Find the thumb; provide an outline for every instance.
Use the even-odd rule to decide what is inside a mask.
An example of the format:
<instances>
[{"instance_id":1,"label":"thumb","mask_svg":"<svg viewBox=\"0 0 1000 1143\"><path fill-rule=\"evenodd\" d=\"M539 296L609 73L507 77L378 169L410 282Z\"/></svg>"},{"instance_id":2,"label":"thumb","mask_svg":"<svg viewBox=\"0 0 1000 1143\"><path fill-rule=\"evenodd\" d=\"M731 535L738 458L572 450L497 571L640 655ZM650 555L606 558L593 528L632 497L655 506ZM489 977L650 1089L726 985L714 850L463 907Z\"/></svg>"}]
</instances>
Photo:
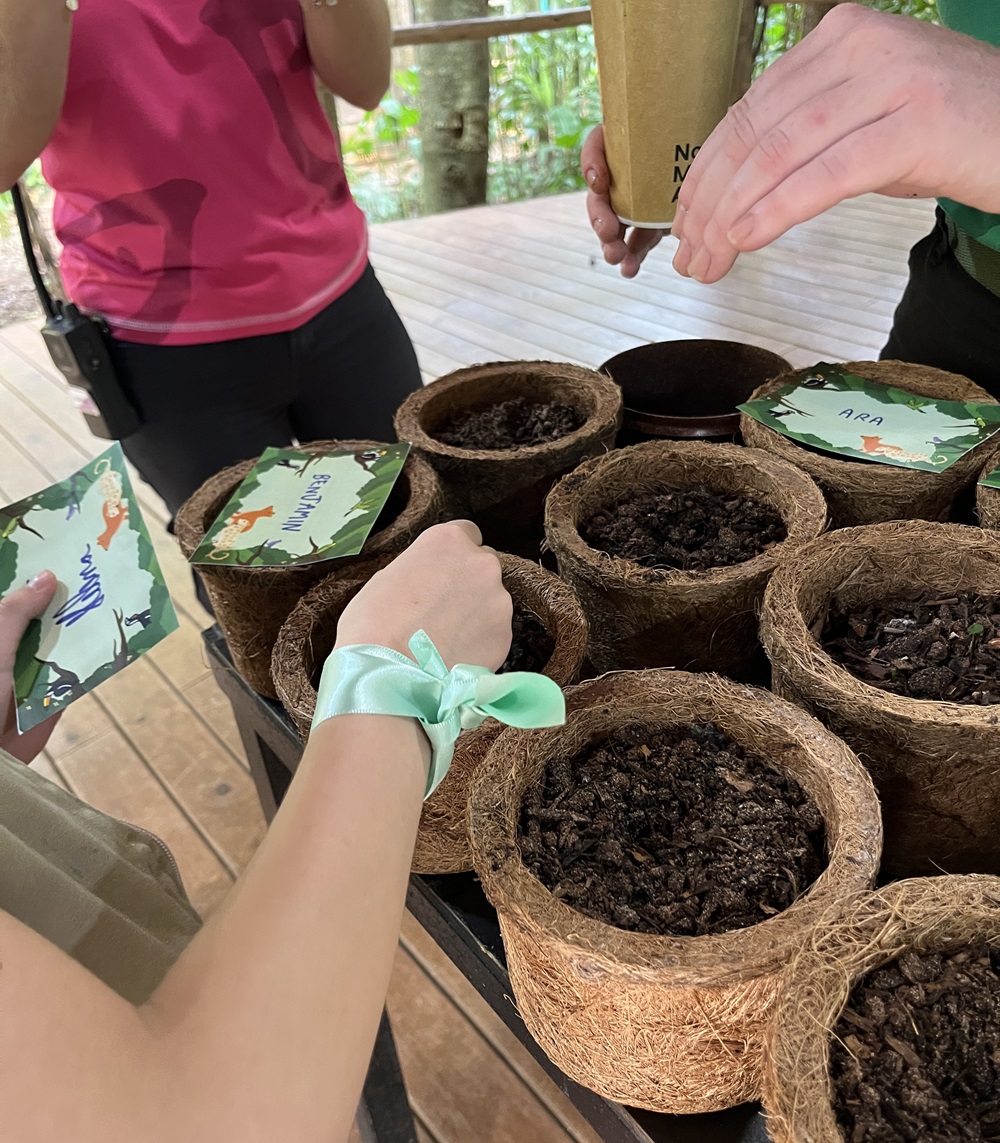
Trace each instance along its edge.
<instances>
[{"instance_id":1,"label":"thumb","mask_svg":"<svg viewBox=\"0 0 1000 1143\"><path fill-rule=\"evenodd\" d=\"M17 649L31 620L41 615L53 600L57 585L56 576L47 570L38 573L24 586L0 598L0 677L8 676L13 673Z\"/></svg>"}]
</instances>

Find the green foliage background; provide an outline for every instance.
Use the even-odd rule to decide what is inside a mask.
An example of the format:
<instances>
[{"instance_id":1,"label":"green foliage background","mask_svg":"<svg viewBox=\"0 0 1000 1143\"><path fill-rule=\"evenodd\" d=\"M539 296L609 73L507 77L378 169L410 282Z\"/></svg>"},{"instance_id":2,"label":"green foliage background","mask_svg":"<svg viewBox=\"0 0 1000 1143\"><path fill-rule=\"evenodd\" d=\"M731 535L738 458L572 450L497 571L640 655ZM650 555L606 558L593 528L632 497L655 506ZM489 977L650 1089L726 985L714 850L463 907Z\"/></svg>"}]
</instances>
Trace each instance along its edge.
<instances>
[{"instance_id":1,"label":"green foliage background","mask_svg":"<svg viewBox=\"0 0 1000 1143\"><path fill-rule=\"evenodd\" d=\"M593 31L589 26L491 40L491 137L488 186L488 202L514 201L583 188L578 158L585 135L601 119ZM341 127L344 161L355 197L372 222L414 217L420 213L420 142L418 137L420 76L419 50L405 52L411 62L395 71L391 90L377 109L360 117L344 117ZM755 74L759 74L801 38L806 5L798 3L761 5L758 22ZM936 0L863 0L874 8L929 20L937 19ZM580 7L584 0L507 0L501 11L506 15ZM8 195L0 195L0 235L11 230L13 216ZM28 176L29 186L45 189L37 163Z\"/></svg>"},{"instance_id":2,"label":"green foliage background","mask_svg":"<svg viewBox=\"0 0 1000 1143\"><path fill-rule=\"evenodd\" d=\"M593 30L588 26L491 40L491 142L488 184L488 202L514 201L584 188L578 156L585 136L601 118ZM420 150L418 137L420 76L418 52L416 64L394 74L393 89L378 109L365 115L358 124L341 127L345 163L357 201L373 222L415 217L420 213ZM755 75L760 73L802 38L805 4L762 4L758 19ZM936 0L864 0L870 7L927 20L937 20ZM506 14L579 7L582 0L517 0L504 6Z\"/></svg>"}]
</instances>

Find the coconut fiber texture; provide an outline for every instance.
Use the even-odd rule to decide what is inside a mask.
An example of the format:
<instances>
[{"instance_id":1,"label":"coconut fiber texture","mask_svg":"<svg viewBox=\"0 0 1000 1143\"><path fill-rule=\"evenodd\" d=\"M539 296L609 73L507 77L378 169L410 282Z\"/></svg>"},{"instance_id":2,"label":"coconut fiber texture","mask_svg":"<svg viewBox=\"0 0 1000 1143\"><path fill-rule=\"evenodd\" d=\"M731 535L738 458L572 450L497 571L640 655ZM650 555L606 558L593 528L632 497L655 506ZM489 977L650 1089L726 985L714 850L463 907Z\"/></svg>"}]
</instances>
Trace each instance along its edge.
<instances>
[{"instance_id":1,"label":"coconut fiber texture","mask_svg":"<svg viewBox=\"0 0 1000 1143\"><path fill-rule=\"evenodd\" d=\"M451 516L469 516L480 526L486 542L496 548L537 561L543 537L542 519L544 499L555 480L586 458L604 453L613 447L622 416L622 392L608 376L578 366L545 362L503 362L473 366L445 376L407 397L396 414L395 427L400 440L408 441L436 469L443 483ZM435 436L461 412L480 410L512 398L568 405L578 412L582 423L576 431L546 444L502 450L474 450L449 446Z\"/></svg>"},{"instance_id":2,"label":"coconut fiber texture","mask_svg":"<svg viewBox=\"0 0 1000 1143\"><path fill-rule=\"evenodd\" d=\"M329 575L343 575L362 557L356 557L295 567L197 567L239 674L260 694L276 699L271 673L271 653L281 626L295 605L310 588ZM364 547L365 560L399 553L423 530L444 518L441 486L433 469L411 452L387 504L387 511L396 503L400 511L385 527L371 533ZM210 479L182 506L175 521L176 534L185 555L189 559L235 490L256 462L248 461L229 467ZM343 450L360 451L378 446L373 441L316 441L301 446L304 450L326 453Z\"/></svg>"},{"instance_id":3,"label":"coconut fiber texture","mask_svg":"<svg viewBox=\"0 0 1000 1143\"><path fill-rule=\"evenodd\" d=\"M494 744L474 784L469 810L475 868L499 917L516 1002L529 1030L548 1055L567 1075L609 1099L661 1112L690 1113L717 1110L759 1097L763 1034L774 1007L782 972L823 911L872 884L878 863L882 831L872 782L851 751L803 712L764 691L712 676L657 670L607 675L569 690L567 726L533 733L504 731ZM627 931L584 916L554 896L526 869L516 839L525 792L541 779L550 758L573 758L620 726L642 723L654 727L684 726L712 721L733 741L793 776L820 810L826 829L828 864L814 884L786 910L752 927L715 936L665 937Z\"/></svg>"},{"instance_id":4,"label":"coconut fiber texture","mask_svg":"<svg viewBox=\"0 0 1000 1143\"><path fill-rule=\"evenodd\" d=\"M873 775L882 802L886 839L882 871L893 876L948 872L1000 873L1000 707L956 704L897 696L858 680L824 651L819 641L832 605L848 611L865 604L933 592L944 598L961 589L988 595L1000 595L1000 536L978 529L919 521L901 521L831 532L798 552L796 559L778 570L767 590L761 621L761 636L772 665L773 690L809 710L854 749Z\"/></svg>"},{"instance_id":5,"label":"coconut fiber texture","mask_svg":"<svg viewBox=\"0 0 1000 1143\"><path fill-rule=\"evenodd\" d=\"M824 500L814 482L797 468L762 451L724 444L655 441L633 446L587 462L559 482L546 501L546 541L556 557L561 575L576 588L591 626L589 657L597 671L667 666L714 671L746 681L759 681L763 659L758 644L756 612L773 569L822 531L826 520ZM744 563L698 571L647 568L589 547L579 531L597 512L629 494L653 494L701 483L716 491L753 496L775 508L784 521L787 539Z\"/></svg>"},{"instance_id":6,"label":"coconut fiber texture","mask_svg":"<svg viewBox=\"0 0 1000 1143\"><path fill-rule=\"evenodd\" d=\"M855 985L865 975L909 951L950 953L971 945L996 944L1000 941L1000 879L987 876L945 876L898 882L874 894L861 894L848 912L824 919L789 969L765 1050L764 1100L768 1129L774 1143L845 1143L832 1106L833 1092L829 1073L831 1037Z\"/></svg>"},{"instance_id":7,"label":"coconut fiber texture","mask_svg":"<svg viewBox=\"0 0 1000 1143\"><path fill-rule=\"evenodd\" d=\"M321 582L300 601L281 630L273 656L274 681L279 697L305 740L315 711L320 670L335 642L337 621L346 606L380 565L368 562L349 575ZM473 868L468 838L467 806L471 781L502 726L490 718L479 727L463 732L458 741L450 771L423 809L413 862L413 872L433 874L459 872ZM579 678L587 643L587 623L573 589L549 571L520 558L503 554L501 558L503 583L513 599L515 608L535 615L555 644L542 672L564 687Z\"/></svg>"},{"instance_id":8,"label":"coconut fiber texture","mask_svg":"<svg viewBox=\"0 0 1000 1143\"><path fill-rule=\"evenodd\" d=\"M984 486L977 483L976 492L977 512L980 525L984 528L1000 530L1000 489ZM980 477L988 475L996 466L996 458L986 466Z\"/></svg>"},{"instance_id":9,"label":"coconut fiber texture","mask_svg":"<svg viewBox=\"0 0 1000 1143\"><path fill-rule=\"evenodd\" d=\"M767 451L800 467L817 482L827 501L832 528L903 519L947 520L957 495L970 486L986 457L1000 455L1000 439L985 442L943 472L924 472L859 460L846 460L811 449L785 437L744 414L741 418L741 431L746 444ZM926 397L994 404L997 400L965 377L924 366L894 361L852 362L836 366L848 373ZM801 378L801 370L780 375L757 389L750 400L770 395L778 388Z\"/></svg>"}]
</instances>

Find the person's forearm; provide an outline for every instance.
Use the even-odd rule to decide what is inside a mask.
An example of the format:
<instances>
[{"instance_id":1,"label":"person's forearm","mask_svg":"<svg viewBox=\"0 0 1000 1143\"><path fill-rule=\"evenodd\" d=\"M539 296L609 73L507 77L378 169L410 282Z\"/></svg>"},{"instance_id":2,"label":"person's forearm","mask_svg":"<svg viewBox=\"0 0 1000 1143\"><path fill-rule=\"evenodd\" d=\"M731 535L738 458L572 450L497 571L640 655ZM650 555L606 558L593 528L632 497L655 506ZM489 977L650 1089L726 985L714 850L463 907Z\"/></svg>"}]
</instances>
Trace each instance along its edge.
<instances>
[{"instance_id":1,"label":"person's forearm","mask_svg":"<svg viewBox=\"0 0 1000 1143\"><path fill-rule=\"evenodd\" d=\"M135 1010L39 937L19 960L0 923L0 1008L8 987L27 995L66 996L53 1026L38 1018L10 1044L0 1027L1 1090L10 1137L29 1143L72 1137L79 1143L174 1142L331 1143L346 1139L361 1090L390 975L430 757L428 740L415 722L392 717L346 716L327 721L314 732L298 774L260 850L222 908L206 923L145 1006ZM30 1094L42 1058L47 1074L72 1074L74 1083L41 1099Z\"/></svg>"},{"instance_id":2,"label":"person's forearm","mask_svg":"<svg viewBox=\"0 0 1000 1143\"><path fill-rule=\"evenodd\" d=\"M313 0L302 0L307 41L314 70L327 88L353 105L369 110L375 109L388 89L391 72L391 23L385 0L339 0L334 6L316 5Z\"/></svg>"},{"instance_id":3,"label":"person's forearm","mask_svg":"<svg viewBox=\"0 0 1000 1143\"><path fill-rule=\"evenodd\" d=\"M0 191L9 189L46 145L59 119L65 92L72 23L72 16L63 0L0 0Z\"/></svg>"},{"instance_id":4,"label":"person's forearm","mask_svg":"<svg viewBox=\"0 0 1000 1143\"><path fill-rule=\"evenodd\" d=\"M212 1139L323 1141L346 1137L363 1081L391 971L430 756L426 738L417 723L397 718L352 716L329 720L314 732L307 755L266 840L244 879L173 969L142 1015L183 1073L173 1091L197 1089L203 1112L193 1111L179 1138L199 1138L203 1122L213 1122Z\"/></svg>"}]
</instances>

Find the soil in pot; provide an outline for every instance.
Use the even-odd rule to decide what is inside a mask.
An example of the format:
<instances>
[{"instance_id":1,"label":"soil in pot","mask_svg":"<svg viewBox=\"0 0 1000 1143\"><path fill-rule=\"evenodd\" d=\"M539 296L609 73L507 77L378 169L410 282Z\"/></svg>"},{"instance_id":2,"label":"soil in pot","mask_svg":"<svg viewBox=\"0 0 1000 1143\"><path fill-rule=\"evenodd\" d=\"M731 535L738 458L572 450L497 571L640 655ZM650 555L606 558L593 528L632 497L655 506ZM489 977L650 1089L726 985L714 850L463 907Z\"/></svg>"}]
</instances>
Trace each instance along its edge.
<instances>
[{"instance_id":1,"label":"soil in pot","mask_svg":"<svg viewBox=\"0 0 1000 1143\"><path fill-rule=\"evenodd\" d=\"M822 815L795 780L740 747L710 722L658 729L637 724L621 727L577 757L551 759L541 780L527 793L521 813L518 842L524 863L555 896L582 914L626 930L672 936L703 936L749 927L784 910L815 881L826 865Z\"/></svg>"},{"instance_id":2,"label":"soil in pot","mask_svg":"<svg viewBox=\"0 0 1000 1143\"><path fill-rule=\"evenodd\" d=\"M528 671L541 673L551 658L555 648L555 641L538 617L526 609L515 607L512 619L512 643L507 658L497 673Z\"/></svg>"},{"instance_id":3,"label":"soil in pot","mask_svg":"<svg viewBox=\"0 0 1000 1143\"><path fill-rule=\"evenodd\" d=\"M937 593L867 605L848 610L833 608L821 636L824 649L855 677L884 691L907 697L972 705L1000 705L1000 597L985 597L966 590L946 596Z\"/></svg>"},{"instance_id":4,"label":"soil in pot","mask_svg":"<svg viewBox=\"0 0 1000 1143\"><path fill-rule=\"evenodd\" d=\"M947 954L908 952L865 976L855 986L830 1043L830 1068L836 1117L846 1143L896 1143L900 1140L931 1140L942 1143L1000 1139L1000 951L984 945Z\"/></svg>"},{"instance_id":5,"label":"soil in pot","mask_svg":"<svg viewBox=\"0 0 1000 1143\"><path fill-rule=\"evenodd\" d=\"M640 496L624 495L583 525L580 532L589 546L649 568L671 568L691 570L730 566L750 560L786 538L787 532L779 511L754 497L714 491L703 484Z\"/></svg>"},{"instance_id":6,"label":"soil in pot","mask_svg":"<svg viewBox=\"0 0 1000 1143\"><path fill-rule=\"evenodd\" d=\"M461 412L443 425L434 435L448 446L473 450L504 450L542 445L567 436L582 426L583 418L578 410L572 406L557 402L534 402L522 397L517 397L483 408Z\"/></svg>"}]
</instances>

